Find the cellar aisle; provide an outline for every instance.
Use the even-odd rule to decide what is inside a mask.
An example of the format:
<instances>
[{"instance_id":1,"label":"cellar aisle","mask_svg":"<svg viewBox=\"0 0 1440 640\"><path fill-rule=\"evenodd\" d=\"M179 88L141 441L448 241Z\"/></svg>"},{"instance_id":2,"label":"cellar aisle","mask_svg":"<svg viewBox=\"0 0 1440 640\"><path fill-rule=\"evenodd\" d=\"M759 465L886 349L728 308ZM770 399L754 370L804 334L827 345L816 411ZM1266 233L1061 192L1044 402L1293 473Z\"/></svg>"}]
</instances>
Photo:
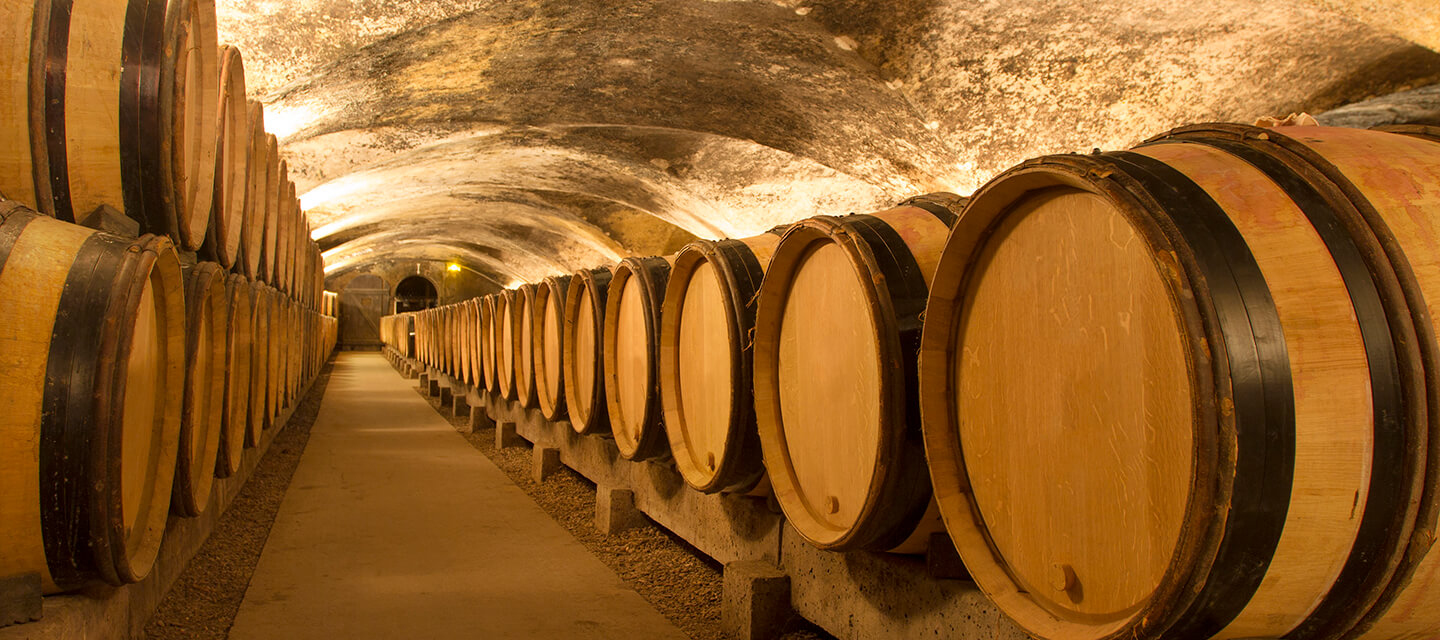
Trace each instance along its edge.
<instances>
[{"instance_id":1,"label":"cellar aisle","mask_svg":"<svg viewBox=\"0 0 1440 640\"><path fill-rule=\"evenodd\" d=\"M304 638L681 638L685 636L540 509L496 467L453 430L378 353L341 352L311 435L230 634L231 639Z\"/></svg>"}]
</instances>

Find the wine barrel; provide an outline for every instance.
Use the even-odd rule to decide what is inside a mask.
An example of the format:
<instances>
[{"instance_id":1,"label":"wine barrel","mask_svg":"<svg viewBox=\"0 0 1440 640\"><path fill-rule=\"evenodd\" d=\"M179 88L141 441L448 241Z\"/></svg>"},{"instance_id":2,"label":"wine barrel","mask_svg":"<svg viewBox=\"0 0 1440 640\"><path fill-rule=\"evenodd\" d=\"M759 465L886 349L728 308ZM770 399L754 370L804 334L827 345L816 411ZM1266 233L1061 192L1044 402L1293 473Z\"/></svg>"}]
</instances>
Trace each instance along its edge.
<instances>
[{"instance_id":1,"label":"wine barrel","mask_svg":"<svg viewBox=\"0 0 1440 640\"><path fill-rule=\"evenodd\" d=\"M533 298L533 313L532 324L536 332L532 358L535 374L537 403L546 420L556 421L563 419L566 414L563 381L563 338L565 302L571 276L550 276L536 286Z\"/></svg>"},{"instance_id":2,"label":"wine barrel","mask_svg":"<svg viewBox=\"0 0 1440 640\"><path fill-rule=\"evenodd\" d=\"M246 445L252 447L259 446L262 440L262 432L269 427L267 396L269 381L268 358L270 346L270 310L271 300L267 293L266 285L258 280L252 280L250 285L252 309L249 405L246 436Z\"/></svg>"},{"instance_id":3,"label":"wine barrel","mask_svg":"<svg viewBox=\"0 0 1440 640\"><path fill-rule=\"evenodd\" d=\"M283 338L285 326L282 311L282 295L271 285L267 285L266 294L270 299L268 307L269 319L269 336L267 342L267 379L266 402L267 428L278 426L278 419L284 408L282 391L284 384L284 376L281 364L282 355L288 347Z\"/></svg>"},{"instance_id":4,"label":"wine barrel","mask_svg":"<svg viewBox=\"0 0 1440 640\"><path fill-rule=\"evenodd\" d=\"M46 593L77 588L97 579L116 585L142 581L154 566L167 520L180 426L185 339L183 281L177 256L169 240L151 235L131 241L46 217L10 201L0 201L0 301L7 313L0 327L5 373L0 380L0 472L5 487L0 493L0 575L40 574Z\"/></svg>"},{"instance_id":5,"label":"wine barrel","mask_svg":"<svg viewBox=\"0 0 1440 640\"><path fill-rule=\"evenodd\" d=\"M579 271L572 276L565 303L562 361L566 408L572 427L576 432L584 435L609 433L610 425L604 378L603 336L606 313L606 302L613 272L606 268Z\"/></svg>"},{"instance_id":6,"label":"wine barrel","mask_svg":"<svg viewBox=\"0 0 1440 640\"><path fill-rule=\"evenodd\" d=\"M227 478L239 472L242 463L248 429L251 355L251 333L253 329L251 282L243 276L231 273L225 279L228 304L227 343L225 362L225 386L222 433L220 440L216 470L216 477Z\"/></svg>"},{"instance_id":7,"label":"wine barrel","mask_svg":"<svg viewBox=\"0 0 1440 640\"><path fill-rule=\"evenodd\" d=\"M753 491L765 475L753 410L751 342L755 313L755 300L769 260L779 242L780 233L769 233L744 240L697 241L681 249L672 268L662 309L659 345L660 385L666 430L677 468L689 485L705 493Z\"/></svg>"},{"instance_id":8,"label":"wine barrel","mask_svg":"<svg viewBox=\"0 0 1440 640\"><path fill-rule=\"evenodd\" d=\"M533 316L535 288L534 283L527 283L517 288L516 329L512 347L514 354L516 378L515 384L517 401L525 408L536 407L536 385L533 346L535 336Z\"/></svg>"},{"instance_id":9,"label":"wine barrel","mask_svg":"<svg viewBox=\"0 0 1440 640\"><path fill-rule=\"evenodd\" d=\"M162 128L162 166L168 189L162 192L166 199L167 214L172 217L169 229L178 246L191 251L201 248L206 236L214 200L217 162L219 83L221 71L214 0L176 0L170 3L165 23L165 58L160 74L160 112Z\"/></svg>"},{"instance_id":10,"label":"wine barrel","mask_svg":"<svg viewBox=\"0 0 1440 640\"><path fill-rule=\"evenodd\" d=\"M416 350L415 341L415 321L416 315L413 313L406 313L401 323L401 333L402 354L411 358L415 357Z\"/></svg>"},{"instance_id":11,"label":"wine barrel","mask_svg":"<svg viewBox=\"0 0 1440 640\"><path fill-rule=\"evenodd\" d=\"M438 309L439 320L436 333L438 344L440 349L441 371L448 376L453 378L456 372L455 359L456 352L454 341L455 309L451 306L445 306Z\"/></svg>"},{"instance_id":12,"label":"wine barrel","mask_svg":"<svg viewBox=\"0 0 1440 640\"><path fill-rule=\"evenodd\" d=\"M916 422L915 353L929 280L954 214L950 208L933 203L939 195L875 214L812 218L788 228L773 255L758 296L753 349L755 413L767 473L781 508L802 538L818 548L834 550L869 549L911 553L923 550L936 523L928 516L932 496Z\"/></svg>"},{"instance_id":13,"label":"wine barrel","mask_svg":"<svg viewBox=\"0 0 1440 640\"><path fill-rule=\"evenodd\" d=\"M480 299L480 329L482 385L487 391L493 392L497 390L498 382L496 371L495 334L496 327L495 314L496 294L489 294Z\"/></svg>"},{"instance_id":14,"label":"wine barrel","mask_svg":"<svg viewBox=\"0 0 1440 640\"><path fill-rule=\"evenodd\" d=\"M220 48L221 70L219 111L217 116L218 138L217 165L215 171L213 204L203 253L210 259L229 269L234 266L240 254L242 232L247 219L246 209L250 178L248 163L251 140L243 63L239 50L229 45Z\"/></svg>"},{"instance_id":15,"label":"wine barrel","mask_svg":"<svg viewBox=\"0 0 1440 640\"><path fill-rule=\"evenodd\" d=\"M668 442L664 433L658 386L658 339L661 308L671 264L663 257L633 258L623 259L615 268L608 289L608 301L603 330L603 365L608 413L615 442L621 456L630 460L660 459L669 455Z\"/></svg>"},{"instance_id":16,"label":"wine barrel","mask_svg":"<svg viewBox=\"0 0 1440 640\"><path fill-rule=\"evenodd\" d=\"M1128 152L1035 159L1005 173L978 192L951 236L938 267L923 342L921 375L925 436L937 498L953 540L980 587L1019 625L1041 637L1418 638L1440 634L1434 553L1437 386L1429 383L1440 353L1428 309L1440 292L1440 239L1430 221L1440 198L1440 144L1399 135L1347 129L1203 125L1179 129ZM1025 523L1043 519L1048 532L1041 551ZM1046 460L1017 474L1010 471L1023 446L1026 460ZM1027 291L1024 306L997 291ZM1123 534L1099 529L1124 521Z\"/></svg>"},{"instance_id":17,"label":"wine barrel","mask_svg":"<svg viewBox=\"0 0 1440 640\"><path fill-rule=\"evenodd\" d=\"M462 335L466 363L465 368L465 384L477 387L482 384L481 379L482 374L479 359L479 298L473 298L464 302L465 312L465 327Z\"/></svg>"},{"instance_id":18,"label":"wine barrel","mask_svg":"<svg viewBox=\"0 0 1440 640\"><path fill-rule=\"evenodd\" d=\"M201 262L189 270L185 292L187 306L186 337L186 373L177 465L172 496L173 511L178 515L194 518L204 512L209 501L220 442L223 436L227 327L229 305L222 268L217 263Z\"/></svg>"},{"instance_id":19,"label":"wine barrel","mask_svg":"<svg viewBox=\"0 0 1440 640\"><path fill-rule=\"evenodd\" d=\"M277 202L278 209L277 213L276 246L273 285L283 295L288 297L291 293L289 289L289 272L290 268L289 257L293 240L294 220L293 202L288 196L293 183L288 178L288 161L281 159L280 164L280 181Z\"/></svg>"},{"instance_id":20,"label":"wine barrel","mask_svg":"<svg viewBox=\"0 0 1440 640\"><path fill-rule=\"evenodd\" d=\"M246 194L245 215L241 237L241 255L239 271L252 280L260 278L267 210L266 195L270 178L268 156L268 141L264 122L263 105L257 101L247 101L247 107L250 141L246 164L248 176L248 186Z\"/></svg>"},{"instance_id":21,"label":"wine barrel","mask_svg":"<svg viewBox=\"0 0 1440 640\"><path fill-rule=\"evenodd\" d=\"M287 351L287 371L288 377L287 396L287 406L293 406L298 402L302 378L303 349L299 348L304 344L304 337L302 331L305 326L300 305L292 299L287 299L286 304L289 320L289 343L290 347Z\"/></svg>"},{"instance_id":22,"label":"wine barrel","mask_svg":"<svg viewBox=\"0 0 1440 640\"><path fill-rule=\"evenodd\" d=\"M99 0L77 4L71 0L38 0L34 2L10 2L0 12L1 59L10 85L0 105L0 134L7 150L0 162L0 191L43 213L70 222L82 220L103 206L140 220L145 228L166 232L162 204L150 181L159 174L162 137L155 115L159 113L158 93L141 71L160 68L164 54L165 1L159 0Z\"/></svg>"},{"instance_id":23,"label":"wine barrel","mask_svg":"<svg viewBox=\"0 0 1440 640\"><path fill-rule=\"evenodd\" d=\"M515 372L516 364L514 356L514 347L516 331L515 310L519 305L518 292L512 289L508 289L499 294L496 307L496 340L497 391L502 398L512 399L516 397L515 381L517 377Z\"/></svg>"},{"instance_id":24,"label":"wine barrel","mask_svg":"<svg viewBox=\"0 0 1440 640\"><path fill-rule=\"evenodd\" d=\"M265 190L261 195L265 204L265 212L259 273L262 280L273 287L277 278L277 263L279 212L279 190L287 168L279 154L277 138L272 134L266 134L266 150L267 178L265 184Z\"/></svg>"}]
</instances>

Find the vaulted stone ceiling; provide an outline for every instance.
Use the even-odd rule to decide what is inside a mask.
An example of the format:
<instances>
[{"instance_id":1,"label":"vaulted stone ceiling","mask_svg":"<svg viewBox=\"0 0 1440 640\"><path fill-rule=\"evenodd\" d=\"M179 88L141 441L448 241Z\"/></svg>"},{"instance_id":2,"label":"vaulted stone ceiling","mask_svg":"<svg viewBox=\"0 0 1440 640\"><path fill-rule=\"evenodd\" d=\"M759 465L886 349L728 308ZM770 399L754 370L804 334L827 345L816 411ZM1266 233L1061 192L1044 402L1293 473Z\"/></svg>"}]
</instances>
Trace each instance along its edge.
<instances>
[{"instance_id":1,"label":"vaulted stone ceiling","mask_svg":"<svg viewBox=\"0 0 1440 640\"><path fill-rule=\"evenodd\" d=\"M251 96L263 100L333 276L407 262L460 261L500 286L615 260L621 255L669 253L691 239L751 235L807 216L873 209L928 190L971 191L1005 168L1039 154L1128 146L1178 124L1327 109L1368 97L1440 81L1440 56L1411 40L1440 47L1436 8L1427 0L1307 0L1264 4L1246 0L779 0L219 0L221 39L243 48ZM1409 11L1406 21L1374 6Z\"/></svg>"}]
</instances>

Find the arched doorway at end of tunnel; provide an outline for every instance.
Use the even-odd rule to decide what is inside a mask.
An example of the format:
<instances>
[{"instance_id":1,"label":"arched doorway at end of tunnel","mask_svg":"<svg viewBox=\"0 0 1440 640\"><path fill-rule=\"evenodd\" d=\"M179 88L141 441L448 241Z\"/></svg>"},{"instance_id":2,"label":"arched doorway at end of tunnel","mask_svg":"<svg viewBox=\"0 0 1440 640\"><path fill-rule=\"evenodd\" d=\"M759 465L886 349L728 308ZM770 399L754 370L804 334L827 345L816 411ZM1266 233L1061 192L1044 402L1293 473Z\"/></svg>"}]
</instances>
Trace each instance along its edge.
<instances>
[{"instance_id":1,"label":"arched doorway at end of tunnel","mask_svg":"<svg viewBox=\"0 0 1440 640\"><path fill-rule=\"evenodd\" d=\"M394 313L418 311L435 307L438 302L438 292L436 287L429 279L419 275L413 275L404 279L397 285L394 294L395 304Z\"/></svg>"}]
</instances>

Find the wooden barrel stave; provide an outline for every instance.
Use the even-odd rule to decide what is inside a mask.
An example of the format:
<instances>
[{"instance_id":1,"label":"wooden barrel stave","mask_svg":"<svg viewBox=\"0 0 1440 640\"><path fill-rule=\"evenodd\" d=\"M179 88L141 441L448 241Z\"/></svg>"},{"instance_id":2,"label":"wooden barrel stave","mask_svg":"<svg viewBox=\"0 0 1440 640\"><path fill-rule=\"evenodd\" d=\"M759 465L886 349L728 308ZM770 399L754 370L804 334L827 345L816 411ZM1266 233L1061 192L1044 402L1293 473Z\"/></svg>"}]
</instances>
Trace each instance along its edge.
<instances>
[{"instance_id":1,"label":"wooden barrel stave","mask_svg":"<svg viewBox=\"0 0 1440 640\"><path fill-rule=\"evenodd\" d=\"M872 549L911 553L923 551L939 523L926 519L931 496L918 424L914 357L931 274L954 214L908 205L870 215L814 218L788 228L770 263L758 297L754 343L754 398L757 423L768 476L783 511L804 539L823 550Z\"/></svg>"},{"instance_id":2,"label":"wooden barrel stave","mask_svg":"<svg viewBox=\"0 0 1440 640\"><path fill-rule=\"evenodd\" d=\"M533 347L535 340L535 326L533 314L536 285L528 283L517 288L516 328L513 347L514 352L516 379L515 383L517 399L523 407L532 408L537 406L537 389Z\"/></svg>"},{"instance_id":3,"label":"wooden barrel stave","mask_svg":"<svg viewBox=\"0 0 1440 640\"><path fill-rule=\"evenodd\" d=\"M566 390L566 408L573 430L582 435L611 433L605 386L603 347L603 338L607 298L613 272L607 268L580 271L573 275L566 300L564 334L562 340L565 347L562 359L564 368L563 383Z\"/></svg>"},{"instance_id":4,"label":"wooden barrel stave","mask_svg":"<svg viewBox=\"0 0 1440 640\"><path fill-rule=\"evenodd\" d=\"M266 195L269 179L267 135L265 131L263 105L257 101L247 101L247 111L250 139L246 161L248 180L243 227L241 237L241 254L238 270L252 280L260 278L266 219Z\"/></svg>"},{"instance_id":5,"label":"wooden barrel stave","mask_svg":"<svg viewBox=\"0 0 1440 640\"><path fill-rule=\"evenodd\" d=\"M246 447L257 447L261 442L263 430L268 428L267 407L267 392L269 381L268 359L270 338L270 310L271 300L267 294L264 283L253 279L250 284L252 301L251 348L249 406L246 435Z\"/></svg>"},{"instance_id":6,"label":"wooden barrel stave","mask_svg":"<svg viewBox=\"0 0 1440 640\"><path fill-rule=\"evenodd\" d=\"M203 514L209 502L224 420L225 374L227 334L226 324L229 308L222 268L217 263L201 262L188 272L185 294L187 303L186 374L183 409L172 505L177 516L193 517Z\"/></svg>"},{"instance_id":7,"label":"wooden barrel stave","mask_svg":"<svg viewBox=\"0 0 1440 640\"><path fill-rule=\"evenodd\" d=\"M216 468L217 477L226 478L238 473L243 459L249 420L251 373L251 333L253 329L252 293L251 282L242 275L232 273L226 277L228 301L227 342L225 374L224 421Z\"/></svg>"},{"instance_id":8,"label":"wooden barrel stave","mask_svg":"<svg viewBox=\"0 0 1440 640\"><path fill-rule=\"evenodd\" d=\"M752 491L763 479L765 470L754 418L751 347L756 297L766 268L781 236L776 232L742 240L698 241L682 249L671 272L661 316L660 353L660 382L666 430L678 470L690 486L706 493Z\"/></svg>"},{"instance_id":9,"label":"wooden barrel stave","mask_svg":"<svg viewBox=\"0 0 1440 640\"><path fill-rule=\"evenodd\" d=\"M1385 225L1409 217L1395 214L1416 192L1409 186L1386 193L1400 173L1433 191L1440 185L1440 154L1365 133L1306 128L1262 129L1228 125L1201 125L1162 136L1133 152L1039 159L1012 170L982 190L955 230L936 277L922 354L926 442L937 493L952 536L981 588L1031 634L1063 638L1258 637L1320 638L1356 635L1385 610L1379 588L1416 596L1399 582L1395 556L1411 517L1427 508L1414 473L1425 454L1410 449L1427 429L1420 350L1434 345L1410 318L1415 303L1406 301L1404 255L1387 249ZM1054 422L1036 415L1019 426L1002 413L985 413L976 399L999 396L984 387L1009 388L1011 406L1046 407L1019 396L1105 379L1107 397L1124 397L1127 381L1111 372L1054 373L1075 360L1046 335L1040 338L1023 307L998 312L1001 290L1030 290L1035 309L1064 308L1044 286L1025 281L1037 255L1022 242L1058 245L1089 232L1115 241L1079 242L1092 269L1126 244L1117 229L1128 226L1146 247L1126 273L1158 273L1150 285L1107 286L1112 294L1156 301L1140 307L1171 344L1181 369L1144 371L1156 388L1189 388L1196 407L1168 420L1152 409L1131 433L1142 434L1168 423L1163 457L1124 454L1130 444L1116 440L1117 460L1165 460L1188 475L1185 486L1154 485L1152 503L1167 507L1148 539L1122 541L1127 570L1106 575L1099 537L1114 545L1112 509L1098 509L1093 487L1064 503L1093 506L1050 514L1045 521L1070 533L1062 545L1047 539L1045 553L1022 553L1013 514L1034 514L1043 494L1032 490L1013 500L996 488L994 463L1020 442L1018 435ZM1022 336L1050 358L1046 370L1030 369L1026 388L1014 387L1008 361L995 359L1001 335ZM1358 148L1371 183L1358 190L1320 154L1302 152L1309 145ZM1073 445L1077 462L1053 464L1023 481L1049 483L1056 473L1113 473ZM1436 631L1435 622L1408 621L1368 637L1415 637ZM1127 353L1126 335L1092 325L1090 335L1110 335L1112 342L1077 341L1110 354ZM1125 222L1082 222L1086 212L1125 211ZM1115 439L1126 424L1113 409L1100 430ZM1067 566L1066 589L1032 583ZM1248 320L1226 324L1232 300L1246 300ZM1058 229L1024 221L1037 212L1071 223ZM1264 370L1229 392L1238 366ZM1402 243L1426 237L1411 225L1398 235ZM1049 261L1076 251L1066 245L1049 247ZM1145 483L1129 482L1123 492L1144 496ZM966 420L955 431L950 397ZM1093 296L1089 304L1105 310L1117 301ZM1263 413L1291 406L1289 419ZM976 517L1005 533L985 534ZM1404 170L1377 171L1396 158ZM1028 458L1053 455L1031 447ZM967 460L965 447L986 451ZM966 344L960 358L949 341ZM1079 419L1068 429L1085 434Z\"/></svg>"},{"instance_id":10,"label":"wooden barrel stave","mask_svg":"<svg viewBox=\"0 0 1440 640\"><path fill-rule=\"evenodd\" d=\"M515 310L518 305L516 290L507 290L499 294L496 303L495 339L497 382L497 391L502 398L514 399L516 395L516 378L513 346L515 341Z\"/></svg>"},{"instance_id":11,"label":"wooden barrel stave","mask_svg":"<svg viewBox=\"0 0 1440 640\"><path fill-rule=\"evenodd\" d=\"M162 192L170 225L168 230L178 246L190 251L200 249L207 233L214 201L217 161L220 65L216 13L213 0L177 0L169 4L165 25L165 58L160 74L160 112L164 150L161 157L166 189Z\"/></svg>"},{"instance_id":12,"label":"wooden barrel stave","mask_svg":"<svg viewBox=\"0 0 1440 640\"><path fill-rule=\"evenodd\" d=\"M602 354L607 406L613 436L622 457L632 460L664 459L671 455L664 432L658 380L658 341L661 307L671 266L665 257L627 258L616 266L608 287Z\"/></svg>"},{"instance_id":13,"label":"wooden barrel stave","mask_svg":"<svg viewBox=\"0 0 1440 640\"><path fill-rule=\"evenodd\" d=\"M243 60L238 49L229 45L220 48L221 71L219 104L217 117L218 143L211 217L202 251L207 258L229 269L235 266L240 254L242 236L247 219L246 204L251 177L248 162L252 138L249 126L249 110L246 102Z\"/></svg>"},{"instance_id":14,"label":"wooden barrel stave","mask_svg":"<svg viewBox=\"0 0 1440 640\"><path fill-rule=\"evenodd\" d=\"M180 383L184 373L184 313L180 267L171 243L151 235L132 241L46 218L13 202L0 202L0 300L6 300L10 315L0 329L8 370L0 395L8 409L0 421L0 472L7 490L0 493L0 538L6 541L5 553L0 555L0 575L39 573L46 593L77 588L97 579L116 585L144 580L156 560L165 526L180 423Z\"/></svg>"},{"instance_id":15,"label":"wooden barrel stave","mask_svg":"<svg viewBox=\"0 0 1440 640\"><path fill-rule=\"evenodd\" d=\"M536 286L534 298L532 325L538 328L537 337L533 345L533 355L536 383L537 404L545 418L554 422L566 418L566 404L563 385L564 321L565 303L571 276L550 276Z\"/></svg>"}]
</instances>

